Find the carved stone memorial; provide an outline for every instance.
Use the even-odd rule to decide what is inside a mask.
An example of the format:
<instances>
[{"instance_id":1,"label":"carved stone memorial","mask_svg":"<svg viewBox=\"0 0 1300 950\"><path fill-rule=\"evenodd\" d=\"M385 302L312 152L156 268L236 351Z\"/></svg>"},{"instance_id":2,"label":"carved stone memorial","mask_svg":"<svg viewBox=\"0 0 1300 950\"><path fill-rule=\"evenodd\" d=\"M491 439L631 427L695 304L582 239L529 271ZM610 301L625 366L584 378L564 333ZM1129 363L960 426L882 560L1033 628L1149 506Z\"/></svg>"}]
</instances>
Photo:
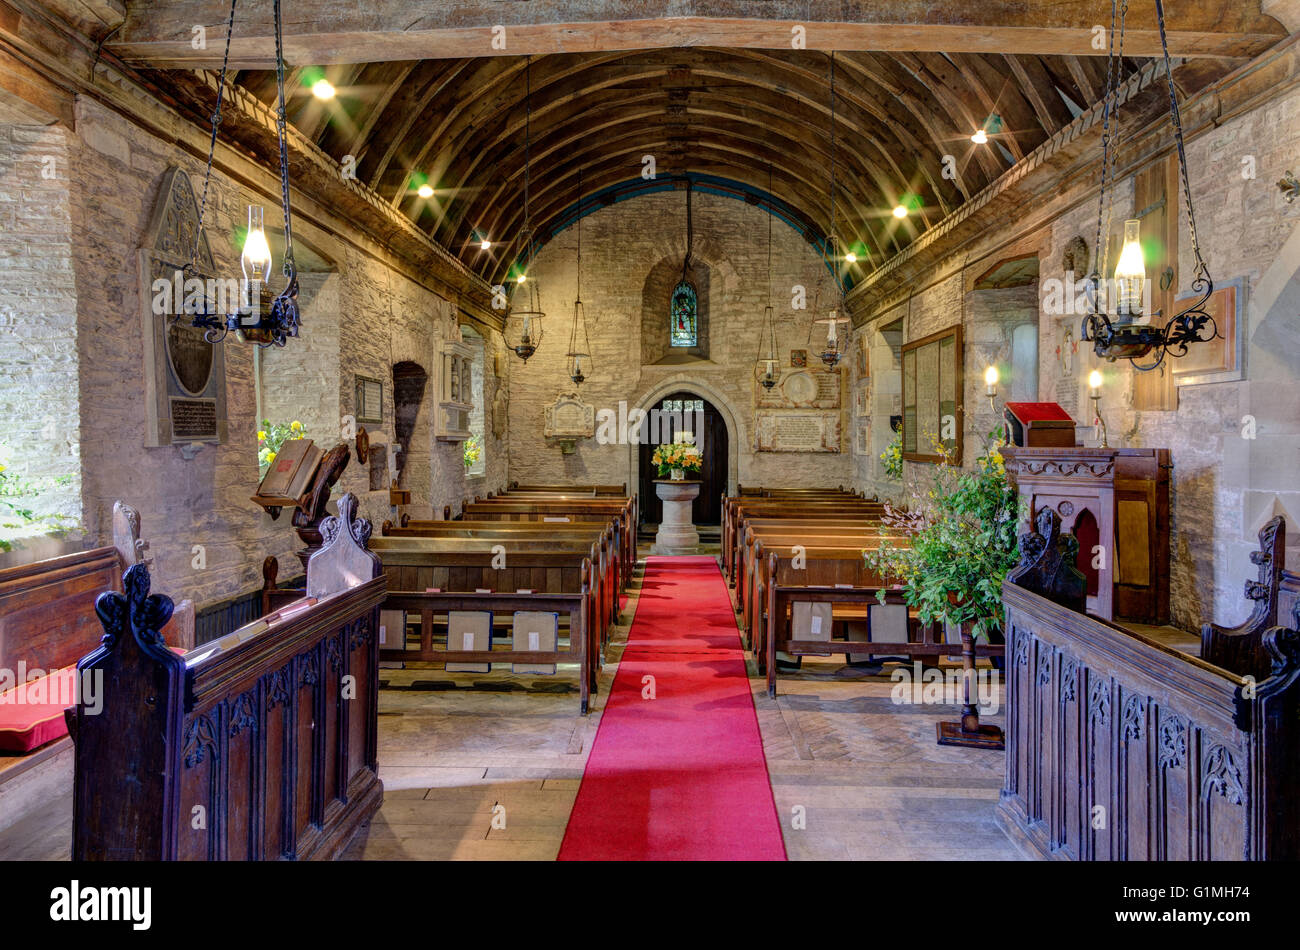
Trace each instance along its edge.
<instances>
[{"instance_id":1,"label":"carved stone memorial","mask_svg":"<svg viewBox=\"0 0 1300 950\"><path fill-rule=\"evenodd\" d=\"M166 171L138 257L145 362L146 446L189 445L196 443L224 443L227 437L224 347L205 342L202 330L190 327L186 302L210 297L216 267L205 235L199 235L196 269L188 286L182 271L190 260L198 227L198 208L188 175L177 166Z\"/></svg>"}]
</instances>

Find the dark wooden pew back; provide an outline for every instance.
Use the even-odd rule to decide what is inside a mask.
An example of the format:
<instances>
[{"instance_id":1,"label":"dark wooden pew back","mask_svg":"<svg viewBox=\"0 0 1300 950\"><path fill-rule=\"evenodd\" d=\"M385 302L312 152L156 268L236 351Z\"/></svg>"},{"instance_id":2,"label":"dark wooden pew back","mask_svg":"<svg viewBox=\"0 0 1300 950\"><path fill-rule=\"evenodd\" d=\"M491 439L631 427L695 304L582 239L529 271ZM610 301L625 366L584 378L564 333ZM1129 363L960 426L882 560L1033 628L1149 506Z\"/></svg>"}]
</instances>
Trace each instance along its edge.
<instances>
[{"instance_id":1,"label":"dark wooden pew back","mask_svg":"<svg viewBox=\"0 0 1300 950\"><path fill-rule=\"evenodd\" d=\"M383 793L377 774L377 616L386 588L377 560L362 545L370 526L355 519L356 498L347 494L339 500L339 516L321 524L325 544L308 562L308 593L320 601L261 630L255 625L180 657L164 647L157 633L170 608L170 600L150 593L147 567L130 567L124 582L125 594L107 593L95 606L107 633L105 644L79 662L80 676L102 677L102 710L82 703L68 712L75 745L73 860L213 860L333 858L341 853L358 827L378 809Z\"/></svg>"}]
</instances>

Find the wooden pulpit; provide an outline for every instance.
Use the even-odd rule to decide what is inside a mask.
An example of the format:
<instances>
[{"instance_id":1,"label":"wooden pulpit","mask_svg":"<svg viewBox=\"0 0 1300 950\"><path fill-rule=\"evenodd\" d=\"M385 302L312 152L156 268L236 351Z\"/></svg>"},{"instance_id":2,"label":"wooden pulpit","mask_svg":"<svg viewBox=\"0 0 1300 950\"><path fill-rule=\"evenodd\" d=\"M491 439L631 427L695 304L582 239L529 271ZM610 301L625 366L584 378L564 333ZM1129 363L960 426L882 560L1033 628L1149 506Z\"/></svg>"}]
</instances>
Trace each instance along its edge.
<instances>
[{"instance_id":1,"label":"wooden pulpit","mask_svg":"<svg viewBox=\"0 0 1300 950\"><path fill-rule=\"evenodd\" d=\"M1029 506L1031 524L1042 508L1049 507L1059 515L1064 528L1076 537L1079 543L1077 567L1087 578L1087 612L1104 620L1160 625L1169 622L1169 475L1171 467L1169 450L1156 448L1022 447L1009 446L1002 449L1007 471Z\"/></svg>"}]
</instances>

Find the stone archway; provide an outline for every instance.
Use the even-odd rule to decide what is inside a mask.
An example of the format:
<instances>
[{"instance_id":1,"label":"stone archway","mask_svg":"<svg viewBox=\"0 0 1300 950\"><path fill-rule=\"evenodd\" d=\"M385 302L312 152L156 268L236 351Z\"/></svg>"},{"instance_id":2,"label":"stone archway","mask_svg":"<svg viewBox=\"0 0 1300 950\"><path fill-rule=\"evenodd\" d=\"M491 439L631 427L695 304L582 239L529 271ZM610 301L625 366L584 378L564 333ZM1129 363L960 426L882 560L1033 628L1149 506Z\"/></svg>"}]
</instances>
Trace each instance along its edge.
<instances>
[{"instance_id":1,"label":"stone archway","mask_svg":"<svg viewBox=\"0 0 1300 950\"><path fill-rule=\"evenodd\" d=\"M747 437L743 423L736 414L729 399L717 389L687 374L682 373L666 377L653 385L641 395L629 410L647 412L661 400L677 392L689 392L710 403L717 409L725 424L729 443L727 483L727 494L736 494L738 481L738 461L741 449ZM640 482L640 460L639 446L628 442L628 480L629 490L635 491Z\"/></svg>"}]
</instances>

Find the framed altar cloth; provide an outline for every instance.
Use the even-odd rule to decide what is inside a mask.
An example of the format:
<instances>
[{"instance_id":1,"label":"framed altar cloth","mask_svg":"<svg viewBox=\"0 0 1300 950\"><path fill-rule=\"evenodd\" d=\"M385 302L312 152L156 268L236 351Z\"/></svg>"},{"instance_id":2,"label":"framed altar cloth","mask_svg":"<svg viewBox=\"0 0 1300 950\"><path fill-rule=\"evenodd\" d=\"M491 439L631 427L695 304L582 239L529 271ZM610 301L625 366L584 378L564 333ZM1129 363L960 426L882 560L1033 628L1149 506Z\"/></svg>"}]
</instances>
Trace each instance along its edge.
<instances>
[{"instance_id":1,"label":"framed altar cloth","mask_svg":"<svg viewBox=\"0 0 1300 950\"><path fill-rule=\"evenodd\" d=\"M902 345L902 373L903 459L915 462L941 462L943 456L932 451L933 441L937 437L948 450L955 464L960 464L963 446L963 342L962 327L958 325Z\"/></svg>"}]
</instances>

